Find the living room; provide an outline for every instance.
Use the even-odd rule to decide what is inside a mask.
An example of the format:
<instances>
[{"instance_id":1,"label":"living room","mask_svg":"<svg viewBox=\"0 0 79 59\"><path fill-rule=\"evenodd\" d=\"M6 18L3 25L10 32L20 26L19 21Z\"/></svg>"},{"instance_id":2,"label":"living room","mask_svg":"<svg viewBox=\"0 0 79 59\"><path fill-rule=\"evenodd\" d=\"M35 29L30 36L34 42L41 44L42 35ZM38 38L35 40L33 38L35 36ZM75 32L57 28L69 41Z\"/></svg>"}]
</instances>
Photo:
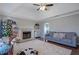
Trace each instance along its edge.
<instances>
[{"instance_id":1,"label":"living room","mask_svg":"<svg viewBox=\"0 0 79 59\"><path fill-rule=\"evenodd\" d=\"M0 40L1 46L3 46L4 47L0 47L1 51L0 49L0 54L2 55L6 54L7 55L78 55L79 53L79 37L78 39L79 35L79 26L78 28L79 22L79 3L63 3L65 4L61 3L10 3L12 4L6 3L0 3L0 9L1 7L0 12ZM7 41L10 46L8 50L8 46L5 46L5 44ZM11 28L8 26L9 24L11 27ZM9 29L12 31L8 31ZM5 42L4 44L1 42ZM9 37L8 39L6 38ZM10 20L10 24L9 22ZM7 28L8 30L6 30ZM11 42L10 40L11 38ZM15 32L12 32L13 31ZM7 33L8 32L10 33ZM13 40L14 39L16 40Z\"/></svg>"}]
</instances>

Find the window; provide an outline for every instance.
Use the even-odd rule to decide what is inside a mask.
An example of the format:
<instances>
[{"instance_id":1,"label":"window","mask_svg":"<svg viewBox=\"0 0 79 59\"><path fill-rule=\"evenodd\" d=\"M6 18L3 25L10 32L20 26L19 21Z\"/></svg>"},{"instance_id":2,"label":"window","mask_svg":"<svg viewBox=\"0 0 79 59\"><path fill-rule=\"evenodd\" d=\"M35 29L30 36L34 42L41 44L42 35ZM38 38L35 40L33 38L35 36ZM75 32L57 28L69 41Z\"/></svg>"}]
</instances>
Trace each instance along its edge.
<instances>
[{"instance_id":1,"label":"window","mask_svg":"<svg viewBox=\"0 0 79 59\"><path fill-rule=\"evenodd\" d=\"M44 26L44 34L50 33L49 32L49 23L45 23Z\"/></svg>"}]
</instances>

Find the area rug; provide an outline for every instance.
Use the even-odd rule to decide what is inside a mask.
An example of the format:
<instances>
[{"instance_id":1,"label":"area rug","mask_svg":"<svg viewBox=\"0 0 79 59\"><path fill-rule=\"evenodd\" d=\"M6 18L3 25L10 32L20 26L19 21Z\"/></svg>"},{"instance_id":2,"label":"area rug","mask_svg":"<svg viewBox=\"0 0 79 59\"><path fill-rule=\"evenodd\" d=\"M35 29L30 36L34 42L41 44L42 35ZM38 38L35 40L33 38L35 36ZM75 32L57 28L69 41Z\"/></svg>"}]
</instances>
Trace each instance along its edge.
<instances>
[{"instance_id":1,"label":"area rug","mask_svg":"<svg viewBox=\"0 0 79 59\"><path fill-rule=\"evenodd\" d=\"M61 47L54 44L53 44L39 40L34 40L30 41L22 43L16 43L14 46L13 52L14 50L13 54L15 54L15 56L18 52L28 48L32 48L36 50L37 50L39 55L70 55L72 51L72 50Z\"/></svg>"}]
</instances>

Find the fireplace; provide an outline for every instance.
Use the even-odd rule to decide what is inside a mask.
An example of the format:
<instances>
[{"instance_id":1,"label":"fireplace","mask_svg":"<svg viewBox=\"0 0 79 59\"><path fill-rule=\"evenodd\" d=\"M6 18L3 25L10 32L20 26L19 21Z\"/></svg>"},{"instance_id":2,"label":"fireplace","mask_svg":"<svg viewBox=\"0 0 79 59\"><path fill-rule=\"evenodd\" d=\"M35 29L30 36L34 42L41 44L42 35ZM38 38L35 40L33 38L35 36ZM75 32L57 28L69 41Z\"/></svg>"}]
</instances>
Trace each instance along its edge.
<instances>
[{"instance_id":1,"label":"fireplace","mask_svg":"<svg viewBox=\"0 0 79 59\"><path fill-rule=\"evenodd\" d=\"M23 39L26 39L31 38L31 32L29 31L24 31L23 34Z\"/></svg>"}]
</instances>

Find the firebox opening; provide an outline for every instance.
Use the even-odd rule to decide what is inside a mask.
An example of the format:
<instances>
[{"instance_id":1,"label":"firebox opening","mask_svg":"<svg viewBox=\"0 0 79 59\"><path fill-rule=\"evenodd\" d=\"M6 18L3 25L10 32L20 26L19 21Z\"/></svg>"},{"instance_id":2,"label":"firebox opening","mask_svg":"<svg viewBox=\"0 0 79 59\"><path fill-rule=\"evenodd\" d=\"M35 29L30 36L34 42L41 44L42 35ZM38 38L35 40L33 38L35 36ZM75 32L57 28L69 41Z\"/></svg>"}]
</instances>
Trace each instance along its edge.
<instances>
[{"instance_id":1,"label":"firebox opening","mask_svg":"<svg viewBox=\"0 0 79 59\"><path fill-rule=\"evenodd\" d=\"M29 31L27 32L23 32L23 39L26 39L31 38L31 32Z\"/></svg>"}]
</instances>

